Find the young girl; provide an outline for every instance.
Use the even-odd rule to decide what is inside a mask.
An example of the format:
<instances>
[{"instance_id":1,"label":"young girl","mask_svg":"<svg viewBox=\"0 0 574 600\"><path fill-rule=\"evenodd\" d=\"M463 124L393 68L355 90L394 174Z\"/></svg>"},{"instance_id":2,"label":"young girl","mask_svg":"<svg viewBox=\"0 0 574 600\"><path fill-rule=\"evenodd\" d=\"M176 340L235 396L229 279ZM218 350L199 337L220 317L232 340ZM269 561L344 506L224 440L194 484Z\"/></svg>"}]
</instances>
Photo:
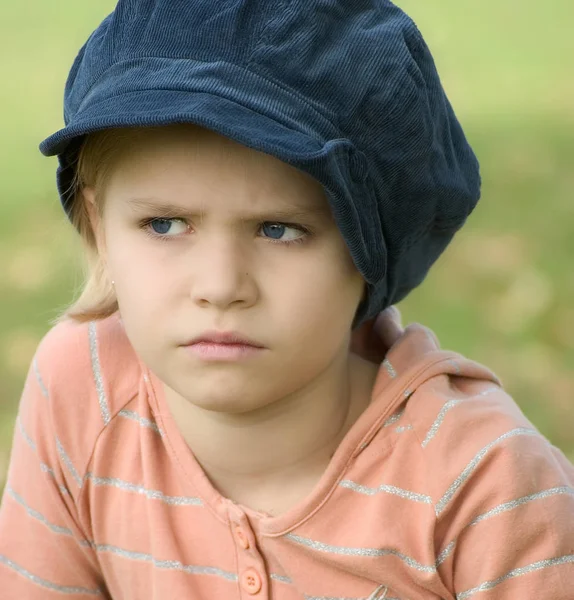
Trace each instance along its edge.
<instances>
[{"instance_id":1,"label":"young girl","mask_svg":"<svg viewBox=\"0 0 574 600\"><path fill-rule=\"evenodd\" d=\"M478 165L443 91L430 54L413 22L388 1L122 0L79 52L65 89L65 128L44 141L41 150L59 158L58 185L63 206L87 247L91 270L82 295L43 339L32 362L21 401L8 478L0 512L0 588L2 598L223 599L515 600L519 598L566 600L574 595L574 467L526 418L490 369L440 347L434 332L416 323L403 330L392 306L418 285L473 209L479 197Z\"/></svg>"}]
</instances>

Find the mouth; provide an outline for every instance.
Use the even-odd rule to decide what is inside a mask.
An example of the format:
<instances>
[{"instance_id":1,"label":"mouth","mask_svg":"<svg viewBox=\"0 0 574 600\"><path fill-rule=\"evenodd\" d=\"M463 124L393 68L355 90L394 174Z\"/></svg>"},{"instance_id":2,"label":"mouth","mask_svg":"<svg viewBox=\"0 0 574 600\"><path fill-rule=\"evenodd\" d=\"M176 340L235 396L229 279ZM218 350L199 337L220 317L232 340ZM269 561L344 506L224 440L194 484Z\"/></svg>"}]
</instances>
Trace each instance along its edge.
<instances>
[{"instance_id":1,"label":"mouth","mask_svg":"<svg viewBox=\"0 0 574 600\"><path fill-rule=\"evenodd\" d=\"M184 345L189 346L199 344L224 345L237 346L247 346L255 348L264 348L264 346L258 342L249 338L244 335L234 331L220 331L210 330L191 340Z\"/></svg>"},{"instance_id":2,"label":"mouth","mask_svg":"<svg viewBox=\"0 0 574 600\"><path fill-rule=\"evenodd\" d=\"M265 348L253 346L249 344L233 343L218 343L210 341L201 341L185 346L186 350L202 360L217 361L236 361L252 357L262 352Z\"/></svg>"}]
</instances>

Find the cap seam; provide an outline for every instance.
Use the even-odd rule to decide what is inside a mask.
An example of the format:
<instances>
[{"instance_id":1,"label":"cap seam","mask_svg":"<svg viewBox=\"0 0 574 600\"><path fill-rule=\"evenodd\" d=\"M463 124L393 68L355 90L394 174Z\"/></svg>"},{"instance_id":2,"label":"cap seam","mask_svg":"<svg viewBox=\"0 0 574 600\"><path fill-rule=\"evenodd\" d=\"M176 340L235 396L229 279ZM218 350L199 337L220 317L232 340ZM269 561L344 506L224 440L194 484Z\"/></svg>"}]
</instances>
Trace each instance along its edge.
<instances>
[{"instance_id":1,"label":"cap seam","mask_svg":"<svg viewBox=\"0 0 574 600\"><path fill-rule=\"evenodd\" d=\"M291 2L291 0L281 0L280 5L277 7L275 15L270 16L261 32L260 39L254 47L247 62L246 67L247 68L256 63L255 56L258 52L268 41L271 35L270 30L273 24L281 22L281 12L286 8L286 4Z\"/></svg>"},{"instance_id":2,"label":"cap seam","mask_svg":"<svg viewBox=\"0 0 574 600\"><path fill-rule=\"evenodd\" d=\"M404 70L414 87L404 85L399 86L398 93L394 95L390 110L386 114L386 120L390 122L394 120L401 110L401 101L408 97L417 97L416 92L418 88L417 84L413 75L408 68ZM354 128L353 122L357 120L357 110L347 115L341 123L340 131L343 132ZM367 130L364 135L358 138L361 146L357 148L365 154L368 162L371 162L366 154L369 150L369 145L365 137Z\"/></svg>"},{"instance_id":3,"label":"cap seam","mask_svg":"<svg viewBox=\"0 0 574 600\"><path fill-rule=\"evenodd\" d=\"M340 136L342 134L340 127L336 126L331 119L326 116L310 103L301 95L289 87L282 85L273 78L267 76L263 76L260 72L250 69L245 66L233 62L225 61L216 61L220 64L231 66L258 78L263 81L278 88L293 98L299 101L311 110L317 116L327 123L333 130L337 131ZM214 61L203 61L199 59L180 58L145 55L122 60L115 62L107 67L82 95L82 99L78 107L74 112L74 116L70 118L71 122L80 112L82 107L85 103L87 98L92 91L105 77L108 72L113 68L129 62L145 59L160 59L183 63L186 62L193 62L200 63L204 65L213 65ZM171 90L167 88L153 88L154 91L180 91L190 93L194 93L189 90L177 89ZM107 98L120 96L124 94L118 94L115 96L109 96ZM102 101L90 105L95 106ZM217 95L225 99L225 96ZM201 92L204 93L212 93L210 92Z\"/></svg>"}]
</instances>

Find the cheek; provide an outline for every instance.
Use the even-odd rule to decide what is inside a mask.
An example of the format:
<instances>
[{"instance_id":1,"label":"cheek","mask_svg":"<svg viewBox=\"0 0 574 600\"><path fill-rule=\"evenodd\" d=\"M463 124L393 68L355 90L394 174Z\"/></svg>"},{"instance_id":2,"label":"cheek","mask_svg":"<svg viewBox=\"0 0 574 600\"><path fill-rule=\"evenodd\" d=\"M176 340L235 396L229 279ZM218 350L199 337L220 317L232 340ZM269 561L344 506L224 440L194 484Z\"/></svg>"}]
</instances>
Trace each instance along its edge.
<instances>
[{"instance_id":1,"label":"cheek","mask_svg":"<svg viewBox=\"0 0 574 600\"><path fill-rule=\"evenodd\" d=\"M124 227L110 228L107 235L108 258L109 267L115 278L123 282L129 282L129 288L145 285L149 285L155 280L166 276L166 269L162 268L162 253L157 251L162 248L154 248L144 233Z\"/></svg>"},{"instance_id":2,"label":"cheek","mask_svg":"<svg viewBox=\"0 0 574 600\"><path fill-rule=\"evenodd\" d=\"M341 239L329 253L325 260L323 260L316 277L324 282L326 289L325 294L332 293L332 296L325 296L331 300L354 304L355 300L361 298L364 285L364 281L361 275L357 269L347 248L342 239Z\"/></svg>"},{"instance_id":3,"label":"cheek","mask_svg":"<svg viewBox=\"0 0 574 600\"><path fill-rule=\"evenodd\" d=\"M131 233L120 231L116 232L110 230L108 249L108 267L110 271L110 275L115 281L115 289L121 314L124 320L136 321L149 320L151 312L157 314L156 307L165 304L165 290L170 288L169 272L158 264L156 252L151 252L148 240L142 241ZM153 327L153 323L146 323L146 327Z\"/></svg>"},{"instance_id":4,"label":"cheek","mask_svg":"<svg viewBox=\"0 0 574 600\"><path fill-rule=\"evenodd\" d=\"M280 302L290 314L287 318L295 322L315 323L312 329L331 328L337 323L345 329L352 321L364 293L365 283L363 278L356 268L345 246L337 245L313 256L303 256L288 273L283 272L282 276L275 274L275 290L281 289Z\"/></svg>"}]
</instances>

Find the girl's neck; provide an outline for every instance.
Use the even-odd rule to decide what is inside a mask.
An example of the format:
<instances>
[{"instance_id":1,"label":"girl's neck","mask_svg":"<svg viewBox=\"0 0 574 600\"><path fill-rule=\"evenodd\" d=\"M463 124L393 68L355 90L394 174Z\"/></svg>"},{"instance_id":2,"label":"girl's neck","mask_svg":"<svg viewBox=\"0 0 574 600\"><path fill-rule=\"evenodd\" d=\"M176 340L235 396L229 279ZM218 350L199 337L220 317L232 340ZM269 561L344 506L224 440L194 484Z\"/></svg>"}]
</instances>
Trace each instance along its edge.
<instances>
[{"instance_id":1,"label":"girl's neck","mask_svg":"<svg viewBox=\"0 0 574 600\"><path fill-rule=\"evenodd\" d=\"M255 412L244 414L226 414L207 411L197 407L164 385L166 400L178 428L211 482L222 495L251 508L250 503L270 505L271 499L285 493L285 480L289 481L294 494L303 495L312 488L327 466L331 457L349 430L370 402L378 365L367 361L354 354L348 354L339 363L333 365L304 390Z\"/></svg>"}]
</instances>

